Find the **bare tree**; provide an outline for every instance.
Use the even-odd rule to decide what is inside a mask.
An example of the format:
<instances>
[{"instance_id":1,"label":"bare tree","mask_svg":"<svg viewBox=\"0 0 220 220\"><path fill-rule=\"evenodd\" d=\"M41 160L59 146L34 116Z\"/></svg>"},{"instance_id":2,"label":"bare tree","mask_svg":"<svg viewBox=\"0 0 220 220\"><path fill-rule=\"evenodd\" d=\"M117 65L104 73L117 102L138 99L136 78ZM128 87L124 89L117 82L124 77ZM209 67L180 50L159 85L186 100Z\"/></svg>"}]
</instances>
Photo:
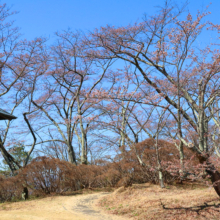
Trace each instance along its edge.
<instances>
[{"instance_id":1,"label":"bare tree","mask_svg":"<svg viewBox=\"0 0 220 220\"><path fill-rule=\"evenodd\" d=\"M207 162L210 155L210 147L208 146L209 130L209 125L213 123L218 124L216 115L210 114L208 110L219 95L219 52L211 45L201 49L194 47L196 40L208 24L202 22L202 19L209 13L198 13L194 20L189 12L185 19L181 18L184 11L184 7L180 10L167 3L160 9L159 13L146 19L142 22L125 28L117 28L109 26L93 33L93 38L88 40L92 47L96 41L97 54L95 55L101 59L106 59L113 58L123 60L138 69L149 86L152 87L159 96L172 107L171 110L174 116L179 110L179 116L182 115L182 120L198 134L199 143L189 143L183 134L178 133L178 138L195 153L196 153L201 163ZM182 106L172 98L178 94L178 86L179 88L179 97L188 105ZM215 172L215 168L209 163L211 171ZM219 29L219 26L212 26L213 29Z\"/></svg>"}]
</instances>

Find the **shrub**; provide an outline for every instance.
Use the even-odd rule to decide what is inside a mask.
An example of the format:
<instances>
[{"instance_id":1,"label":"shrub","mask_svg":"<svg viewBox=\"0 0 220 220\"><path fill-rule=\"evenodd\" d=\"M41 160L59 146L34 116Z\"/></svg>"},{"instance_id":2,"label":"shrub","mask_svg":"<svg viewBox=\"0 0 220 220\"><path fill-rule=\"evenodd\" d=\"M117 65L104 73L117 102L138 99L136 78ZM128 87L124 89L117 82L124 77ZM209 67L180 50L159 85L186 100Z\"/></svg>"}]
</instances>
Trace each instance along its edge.
<instances>
[{"instance_id":1,"label":"shrub","mask_svg":"<svg viewBox=\"0 0 220 220\"><path fill-rule=\"evenodd\" d=\"M36 160L35 160L22 170L23 171L19 173L19 178L23 180L28 187L34 190L35 193L40 194L61 193L68 190L75 190L75 182L73 182L71 177L72 173L72 169L73 165L65 161L62 161L58 159L52 159L45 157L41 157Z\"/></svg>"},{"instance_id":2,"label":"shrub","mask_svg":"<svg viewBox=\"0 0 220 220\"><path fill-rule=\"evenodd\" d=\"M23 190L23 187L21 182L17 176L13 177L5 178L1 176L0 179L0 202L11 201L12 201L16 200L21 199L21 194Z\"/></svg>"}]
</instances>

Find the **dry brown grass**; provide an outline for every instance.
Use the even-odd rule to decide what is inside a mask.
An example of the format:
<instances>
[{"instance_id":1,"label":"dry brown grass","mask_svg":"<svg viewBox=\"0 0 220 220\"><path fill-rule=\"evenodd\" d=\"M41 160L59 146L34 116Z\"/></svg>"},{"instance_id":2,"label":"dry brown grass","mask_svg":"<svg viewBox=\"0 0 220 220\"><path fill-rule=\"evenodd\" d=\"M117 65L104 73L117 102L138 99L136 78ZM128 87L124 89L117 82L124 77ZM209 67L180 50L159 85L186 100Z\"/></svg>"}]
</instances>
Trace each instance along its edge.
<instances>
[{"instance_id":1,"label":"dry brown grass","mask_svg":"<svg viewBox=\"0 0 220 220\"><path fill-rule=\"evenodd\" d=\"M216 219L220 219L220 202L219 198L215 192L213 188L210 188L202 186L194 186L194 188L187 186L188 187L170 186L169 188L161 189L159 186L147 184L136 184L131 187L127 188L122 187L118 189L110 195L100 200L99 205L109 212L120 215L123 215L127 217L132 217L132 219L144 220L149 219L167 219L171 220L176 219Z\"/></svg>"}]
</instances>

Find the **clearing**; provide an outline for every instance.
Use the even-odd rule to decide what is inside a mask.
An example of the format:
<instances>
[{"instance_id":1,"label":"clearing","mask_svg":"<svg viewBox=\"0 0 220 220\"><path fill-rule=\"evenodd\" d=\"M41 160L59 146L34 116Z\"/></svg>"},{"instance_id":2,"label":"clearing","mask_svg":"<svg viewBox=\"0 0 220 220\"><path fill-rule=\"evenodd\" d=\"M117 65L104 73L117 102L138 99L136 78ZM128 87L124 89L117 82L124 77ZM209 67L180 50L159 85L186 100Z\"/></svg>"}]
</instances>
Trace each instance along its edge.
<instances>
[{"instance_id":1,"label":"clearing","mask_svg":"<svg viewBox=\"0 0 220 220\"><path fill-rule=\"evenodd\" d=\"M133 219L137 220L158 219L173 219L188 219L186 220L195 219L220 219L220 200L213 188L195 185L170 186L162 190L159 186L146 183L147 184L135 184L131 187L126 188L122 187L117 189L112 193L106 192L101 192L89 194L84 194L60 196L51 196L46 198L34 200L0 204L0 220L6 220L71 220L120 220Z\"/></svg>"},{"instance_id":2,"label":"clearing","mask_svg":"<svg viewBox=\"0 0 220 220\"><path fill-rule=\"evenodd\" d=\"M219 197L216 193L213 188L196 184L193 185L188 183L186 185L170 186L166 188L162 189L157 185L152 185L147 183L145 184L134 184L132 187L126 188L121 187L111 194L106 197L103 197L99 202L99 206L103 207L108 213L120 215L134 219L141 220L148 220L152 219L157 220L163 220L167 219L171 220L194 219L201 219L220 220L220 202Z\"/></svg>"}]
</instances>

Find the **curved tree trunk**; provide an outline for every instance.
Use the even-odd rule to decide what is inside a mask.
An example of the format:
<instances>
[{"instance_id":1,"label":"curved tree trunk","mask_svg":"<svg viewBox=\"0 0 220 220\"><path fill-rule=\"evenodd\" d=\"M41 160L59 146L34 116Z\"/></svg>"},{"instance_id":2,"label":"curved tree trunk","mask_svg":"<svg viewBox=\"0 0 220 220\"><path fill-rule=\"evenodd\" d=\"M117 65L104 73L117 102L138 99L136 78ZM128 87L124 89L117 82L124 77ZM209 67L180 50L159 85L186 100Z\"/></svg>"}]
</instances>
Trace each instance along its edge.
<instances>
[{"instance_id":1,"label":"curved tree trunk","mask_svg":"<svg viewBox=\"0 0 220 220\"><path fill-rule=\"evenodd\" d=\"M213 165L213 169L206 169L206 172L211 176L211 180L214 188L217 194L220 196L220 174L214 167Z\"/></svg>"},{"instance_id":2,"label":"curved tree trunk","mask_svg":"<svg viewBox=\"0 0 220 220\"><path fill-rule=\"evenodd\" d=\"M209 162L209 157L205 157L200 155L197 155L198 158L200 163L202 164L206 163L208 167L208 168L205 169L205 170L210 176L211 181L215 190L219 197L220 195L220 173L219 173L211 162Z\"/></svg>"}]
</instances>

